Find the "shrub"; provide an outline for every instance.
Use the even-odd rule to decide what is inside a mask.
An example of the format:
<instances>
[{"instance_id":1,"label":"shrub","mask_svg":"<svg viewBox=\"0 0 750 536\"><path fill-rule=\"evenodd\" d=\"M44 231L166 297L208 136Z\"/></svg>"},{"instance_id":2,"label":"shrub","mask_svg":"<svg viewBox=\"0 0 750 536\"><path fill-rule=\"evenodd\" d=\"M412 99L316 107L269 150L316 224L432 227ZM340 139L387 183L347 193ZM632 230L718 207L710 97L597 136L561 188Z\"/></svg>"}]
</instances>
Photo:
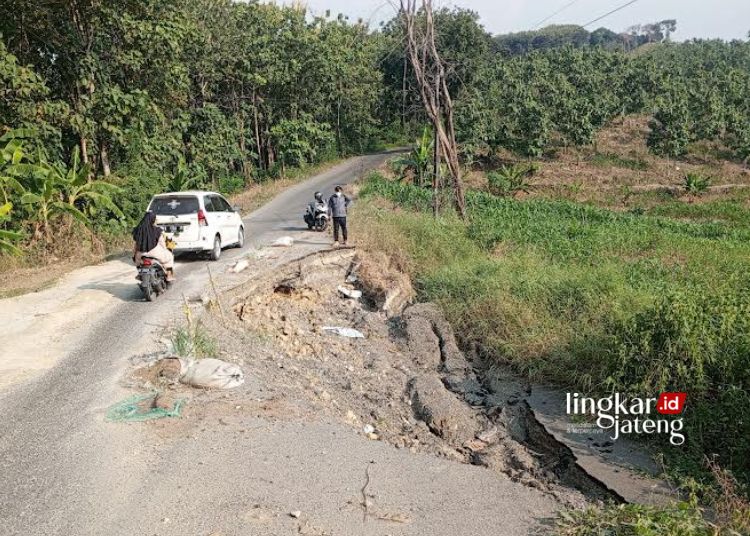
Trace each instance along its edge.
<instances>
[{"instance_id":1,"label":"shrub","mask_svg":"<svg viewBox=\"0 0 750 536\"><path fill-rule=\"evenodd\" d=\"M536 167L532 165L518 164L513 164L508 166L504 165L497 171L489 172L487 175L490 192L495 195L504 196L511 195L520 192L524 192L528 193L529 187L528 178L536 172Z\"/></svg>"},{"instance_id":2,"label":"shrub","mask_svg":"<svg viewBox=\"0 0 750 536\"><path fill-rule=\"evenodd\" d=\"M211 357L215 356L217 349L216 342L200 324L197 324L193 327L181 327L175 330L172 336L171 340L174 352L179 356L184 357L192 357L196 358Z\"/></svg>"},{"instance_id":3,"label":"shrub","mask_svg":"<svg viewBox=\"0 0 750 536\"><path fill-rule=\"evenodd\" d=\"M683 181L683 188L688 194L697 195L701 194L707 191L712 182L711 178L700 174L691 172L686 174Z\"/></svg>"}]
</instances>

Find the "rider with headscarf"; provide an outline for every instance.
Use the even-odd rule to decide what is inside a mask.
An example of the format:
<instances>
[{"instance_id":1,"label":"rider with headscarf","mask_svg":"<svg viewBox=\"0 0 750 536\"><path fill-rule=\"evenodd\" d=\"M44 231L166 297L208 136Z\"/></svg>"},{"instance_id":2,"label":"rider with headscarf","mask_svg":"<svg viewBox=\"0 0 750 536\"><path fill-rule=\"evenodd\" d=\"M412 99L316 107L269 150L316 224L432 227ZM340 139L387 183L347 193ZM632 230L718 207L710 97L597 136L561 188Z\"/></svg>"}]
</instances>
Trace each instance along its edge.
<instances>
[{"instance_id":1,"label":"rider with headscarf","mask_svg":"<svg viewBox=\"0 0 750 536\"><path fill-rule=\"evenodd\" d=\"M140 265L142 257L148 257L156 259L167 271L167 280L173 280L174 257L171 251L166 247L165 236L161 228L156 225L156 215L151 211L147 211L139 223L133 230L132 235L134 242L134 261L136 265Z\"/></svg>"}]
</instances>

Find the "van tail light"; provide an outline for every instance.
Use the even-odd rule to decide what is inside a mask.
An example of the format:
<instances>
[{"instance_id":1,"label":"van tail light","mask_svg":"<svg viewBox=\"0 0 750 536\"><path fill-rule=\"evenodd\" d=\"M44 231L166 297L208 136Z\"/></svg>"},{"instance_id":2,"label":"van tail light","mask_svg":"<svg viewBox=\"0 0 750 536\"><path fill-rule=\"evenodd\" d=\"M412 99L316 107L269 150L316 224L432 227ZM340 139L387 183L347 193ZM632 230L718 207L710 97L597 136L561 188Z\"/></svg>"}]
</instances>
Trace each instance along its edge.
<instances>
[{"instance_id":1,"label":"van tail light","mask_svg":"<svg viewBox=\"0 0 750 536\"><path fill-rule=\"evenodd\" d=\"M151 259L147 258L143 258L141 262L142 266L147 267L152 265L152 263Z\"/></svg>"},{"instance_id":2,"label":"van tail light","mask_svg":"<svg viewBox=\"0 0 750 536\"><path fill-rule=\"evenodd\" d=\"M199 208L197 216L198 218L198 222L200 226L208 226L206 216L203 210Z\"/></svg>"}]
</instances>

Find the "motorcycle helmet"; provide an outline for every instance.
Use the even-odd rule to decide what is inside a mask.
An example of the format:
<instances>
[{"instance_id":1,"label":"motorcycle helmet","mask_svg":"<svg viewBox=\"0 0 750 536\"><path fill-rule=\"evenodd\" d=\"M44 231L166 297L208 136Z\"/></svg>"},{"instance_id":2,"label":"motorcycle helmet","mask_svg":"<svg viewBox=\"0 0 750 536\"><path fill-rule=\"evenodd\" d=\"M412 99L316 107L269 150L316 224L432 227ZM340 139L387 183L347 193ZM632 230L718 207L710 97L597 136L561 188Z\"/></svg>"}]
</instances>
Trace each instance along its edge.
<instances>
[{"instance_id":1,"label":"motorcycle helmet","mask_svg":"<svg viewBox=\"0 0 750 536\"><path fill-rule=\"evenodd\" d=\"M315 191L314 197L317 201L322 202L323 200L323 196L321 192L317 191L316 193Z\"/></svg>"}]
</instances>

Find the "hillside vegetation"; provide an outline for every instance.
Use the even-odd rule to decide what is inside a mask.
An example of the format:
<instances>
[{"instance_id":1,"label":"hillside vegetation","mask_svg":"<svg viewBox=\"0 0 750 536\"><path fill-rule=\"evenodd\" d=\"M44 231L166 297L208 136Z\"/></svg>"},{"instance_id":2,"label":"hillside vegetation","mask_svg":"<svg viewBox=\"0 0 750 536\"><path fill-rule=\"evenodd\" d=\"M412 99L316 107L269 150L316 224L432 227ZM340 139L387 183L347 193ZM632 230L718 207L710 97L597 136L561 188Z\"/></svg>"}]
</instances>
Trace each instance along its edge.
<instances>
[{"instance_id":1,"label":"hillside vegetation","mask_svg":"<svg viewBox=\"0 0 750 536\"><path fill-rule=\"evenodd\" d=\"M363 24L352 24L342 18L307 18L303 10L264 4L205 1L49 3L10 2L0 23L0 196L1 249L10 250L13 245L42 259L61 241L79 242L83 225L95 230L100 237L121 234L140 216L153 192L204 187L231 193L252 184L285 176L289 169L368 150L381 144L376 116L382 80L376 64L382 49Z\"/></svg>"},{"instance_id":2,"label":"hillside vegetation","mask_svg":"<svg viewBox=\"0 0 750 536\"><path fill-rule=\"evenodd\" d=\"M342 17L308 17L303 9L250 2L170 0L166 2L39 4L12 1L0 23L0 202L0 249L31 252L42 261L55 242L87 243L96 237L80 231L87 226L99 237L118 236L132 224L154 192L205 186L228 193L286 174L286 169L372 149L421 131L425 120L411 68L404 57L402 20L397 16L377 31ZM461 8L435 13L439 51L446 64L447 82L455 98L457 138L465 163L480 162L490 165L503 150L524 157L551 156L570 147L595 146L596 133L615 118L639 113L648 118L647 142L654 153L683 158L693 142L707 141L731 161L742 162L750 153L750 43L712 41L672 44L667 42L674 20L636 28L628 34L651 44L646 53L628 53L591 33L586 43L568 39L536 41L530 52L510 58L478 23L478 15ZM540 33L558 35L554 27Z\"/></svg>"}]
</instances>

